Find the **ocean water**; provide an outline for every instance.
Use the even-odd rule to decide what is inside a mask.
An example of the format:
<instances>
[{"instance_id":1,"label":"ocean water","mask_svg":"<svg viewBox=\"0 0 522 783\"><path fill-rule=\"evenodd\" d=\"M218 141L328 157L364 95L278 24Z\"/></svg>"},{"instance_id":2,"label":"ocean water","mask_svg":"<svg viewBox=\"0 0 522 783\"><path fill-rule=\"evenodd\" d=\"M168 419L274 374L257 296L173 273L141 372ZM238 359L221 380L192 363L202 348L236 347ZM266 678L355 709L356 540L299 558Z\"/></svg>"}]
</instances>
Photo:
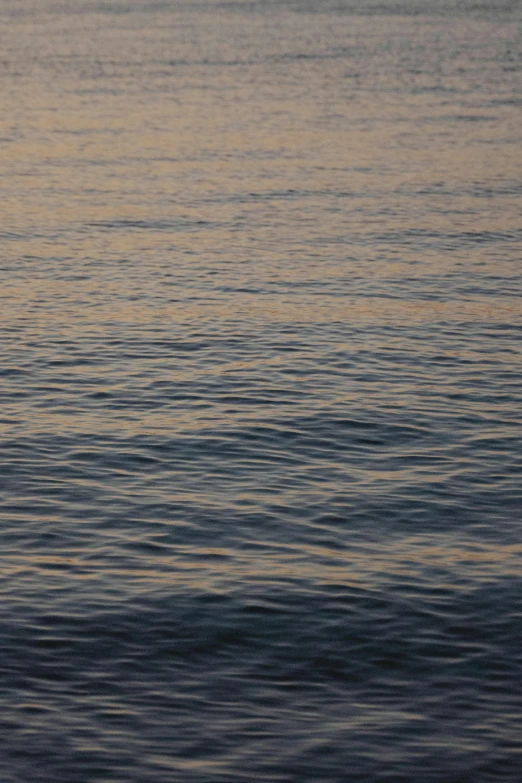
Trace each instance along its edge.
<instances>
[{"instance_id":1,"label":"ocean water","mask_svg":"<svg viewBox=\"0 0 522 783\"><path fill-rule=\"evenodd\" d=\"M3 0L0 12L0 398L0 780L5 783L514 783L522 781L522 279L520 254L522 234L522 7L513 0L291 0L285 1Z\"/></svg>"}]
</instances>

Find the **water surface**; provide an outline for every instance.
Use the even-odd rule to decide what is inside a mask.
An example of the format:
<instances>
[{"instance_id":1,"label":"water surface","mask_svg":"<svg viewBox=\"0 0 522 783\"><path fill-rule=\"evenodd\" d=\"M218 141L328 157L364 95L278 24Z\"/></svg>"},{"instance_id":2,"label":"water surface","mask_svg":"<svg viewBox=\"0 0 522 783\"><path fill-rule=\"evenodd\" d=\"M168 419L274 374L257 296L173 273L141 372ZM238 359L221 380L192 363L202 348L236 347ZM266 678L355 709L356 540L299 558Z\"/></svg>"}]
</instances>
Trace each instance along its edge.
<instances>
[{"instance_id":1,"label":"water surface","mask_svg":"<svg viewBox=\"0 0 522 783\"><path fill-rule=\"evenodd\" d=\"M249 781L296 783L516 783L520 780L522 723L521 346L521 18L516 3L334 0L326 2L202 2L5 0L1 12L0 428L1 754L4 783L245 783Z\"/></svg>"}]
</instances>

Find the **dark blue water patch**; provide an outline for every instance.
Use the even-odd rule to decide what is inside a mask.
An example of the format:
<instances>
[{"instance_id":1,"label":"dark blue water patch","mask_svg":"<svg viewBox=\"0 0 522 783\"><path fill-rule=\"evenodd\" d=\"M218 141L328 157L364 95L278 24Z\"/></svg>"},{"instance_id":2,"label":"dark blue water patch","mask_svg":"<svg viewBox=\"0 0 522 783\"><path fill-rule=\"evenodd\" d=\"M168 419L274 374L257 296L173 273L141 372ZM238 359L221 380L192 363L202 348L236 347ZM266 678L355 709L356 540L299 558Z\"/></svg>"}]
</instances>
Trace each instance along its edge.
<instances>
[{"instance_id":1,"label":"dark blue water patch","mask_svg":"<svg viewBox=\"0 0 522 783\"><path fill-rule=\"evenodd\" d=\"M482 530L482 535L516 535L519 500L516 465L512 461L514 442L500 438L485 443L475 438L481 431L468 422L452 430L452 421L437 431L426 425L397 422L393 425L377 417L367 423L322 415L274 423L269 427L208 427L197 435L180 433L174 437L101 438L97 434L57 440L45 436L26 444L16 441L4 444L12 469L5 472L4 490L10 499L3 509L5 519L29 518L42 529L83 538L85 531L75 531L73 519L84 519L88 526L87 538L92 541L98 531L139 530L149 522L165 519L163 534L175 542L181 534L188 542L205 539L219 543L258 535L285 542L295 539L315 541L329 531L340 544L349 530L381 531L381 535L397 531L450 530ZM239 499L248 494L259 505L255 514L247 513ZM336 514L335 524L324 515ZM169 524L189 526L180 531ZM54 519L64 519L58 529Z\"/></svg>"},{"instance_id":2,"label":"dark blue water patch","mask_svg":"<svg viewBox=\"0 0 522 783\"><path fill-rule=\"evenodd\" d=\"M490 199L495 198L518 196L522 194L522 183L516 181L486 182L478 182L471 184L459 182L458 189L453 189L448 187L447 183L443 182L426 185L416 191L420 195L436 195L467 199L471 196L473 197ZM398 192L404 195L412 191L401 189Z\"/></svg>"},{"instance_id":3,"label":"dark blue water patch","mask_svg":"<svg viewBox=\"0 0 522 783\"><path fill-rule=\"evenodd\" d=\"M373 234L370 240L381 243L410 245L435 249L456 250L467 247L479 246L485 244L509 243L520 242L522 238L522 230L515 228L509 231L488 231L444 233L436 232L426 229L416 229L410 228L404 231ZM363 237L358 241L368 242L370 237Z\"/></svg>"},{"instance_id":4,"label":"dark blue water patch","mask_svg":"<svg viewBox=\"0 0 522 783\"><path fill-rule=\"evenodd\" d=\"M507 106L511 106L518 107L522 106L522 98L511 96L502 98L491 99L488 104L494 107Z\"/></svg>"},{"instance_id":5,"label":"dark blue water patch","mask_svg":"<svg viewBox=\"0 0 522 783\"><path fill-rule=\"evenodd\" d=\"M513 689L520 663L520 625L512 623L517 615L519 584L515 579L487 588L455 590L437 587L435 578L403 594L396 584L381 592L333 585L315 593L305 585L259 583L228 594L180 591L147 597L129 604L113 601L102 604L73 596L58 606L21 604L17 622L3 610L2 633L9 653L3 656L4 687L18 696L2 716L6 781L14 780L25 762L29 768L38 760L37 780L64 779L80 774L85 781L119 780L120 771L128 781L196 781L217 780L245 780L244 751L249 754L248 780L342 780L349 764L353 780L388 780L391 757L395 779L413 781L420 764L427 781L453 780L470 769L480 782L502 779L513 783L518 773L516 736L521 693ZM26 749L27 732L36 739ZM443 736L447 752L438 751ZM390 747L400 749L390 757Z\"/></svg>"},{"instance_id":6,"label":"dark blue water patch","mask_svg":"<svg viewBox=\"0 0 522 783\"><path fill-rule=\"evenodd\" d=\"M92 222L86 225L85 230L89 230L93 228L105 230L126 231L163 231L174 232L188 230L198 230L205 228L221 227L224 225L215 222L199 219L192 220L185 218L173 219L152 219L148 220L140 219L127 219L115 218L111 220Z\"/></svg>"},{"instance_id":7,"label":"dark blue water patch","mask_svg":"<svg viewBox=\"0 0 522 783\"><path fill-rule=\"evenodd\" d=\"M466 114L459 114L455 115L452 115L423 118L422 122L446 122L469 123L496 122L498 118L494 115Z\"/></svg>"},{"instance_id":8,"label":"dark blue water patch","mask_svg":"<svg viewBox=\"0 0 522 783\"><path fill-rule=\"evenodd\" d=\"M34 235L28 232L4 231L0 231L0 239L10 241L23 241ZM41 238L42 233L37 235Z\"/></svg>"}]
</instances>

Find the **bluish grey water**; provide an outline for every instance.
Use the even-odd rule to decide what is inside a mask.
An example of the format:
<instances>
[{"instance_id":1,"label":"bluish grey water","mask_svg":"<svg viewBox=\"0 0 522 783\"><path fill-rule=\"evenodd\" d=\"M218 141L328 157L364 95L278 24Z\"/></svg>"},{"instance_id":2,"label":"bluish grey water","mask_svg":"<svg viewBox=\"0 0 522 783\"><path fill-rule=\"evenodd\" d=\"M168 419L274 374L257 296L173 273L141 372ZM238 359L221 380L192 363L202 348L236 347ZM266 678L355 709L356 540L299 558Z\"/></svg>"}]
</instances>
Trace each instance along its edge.
<instances>
[{"instance_id":1,"label":"bluish grey water","mask_svg":"<svg viewBox=\"0 0 522 783\"><path fill-rule=\"evenodd\" d=\"M518 3L405 0L201 2L4 0L1 8L0 441L0 751L2 783L280 783L518 783L522 778L522 490L521 128L522 12Z\"/></svg>"}]
</instances>

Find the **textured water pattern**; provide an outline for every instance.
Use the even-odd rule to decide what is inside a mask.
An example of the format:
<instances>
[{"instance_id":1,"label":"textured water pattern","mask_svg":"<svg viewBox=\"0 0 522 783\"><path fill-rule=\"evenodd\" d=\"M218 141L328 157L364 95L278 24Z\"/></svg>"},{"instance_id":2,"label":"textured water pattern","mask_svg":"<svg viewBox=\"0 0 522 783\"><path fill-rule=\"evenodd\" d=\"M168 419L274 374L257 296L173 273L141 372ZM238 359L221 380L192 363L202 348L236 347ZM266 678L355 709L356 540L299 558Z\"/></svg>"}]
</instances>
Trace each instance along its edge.
<instances>
[{"instance_id":1,"label":"textured water pattern","mask_svg":"<svg viewBox=\"0 0 522 783\"><path fill-rule=\"evenodd\" d=\"M522 780L521 209L521 9L517 3L332 0L327 2L3 1L0 17L1 40L0 539L0 776L3 783L302 783L487 783Z\"/></svg>"}]
</instances>

